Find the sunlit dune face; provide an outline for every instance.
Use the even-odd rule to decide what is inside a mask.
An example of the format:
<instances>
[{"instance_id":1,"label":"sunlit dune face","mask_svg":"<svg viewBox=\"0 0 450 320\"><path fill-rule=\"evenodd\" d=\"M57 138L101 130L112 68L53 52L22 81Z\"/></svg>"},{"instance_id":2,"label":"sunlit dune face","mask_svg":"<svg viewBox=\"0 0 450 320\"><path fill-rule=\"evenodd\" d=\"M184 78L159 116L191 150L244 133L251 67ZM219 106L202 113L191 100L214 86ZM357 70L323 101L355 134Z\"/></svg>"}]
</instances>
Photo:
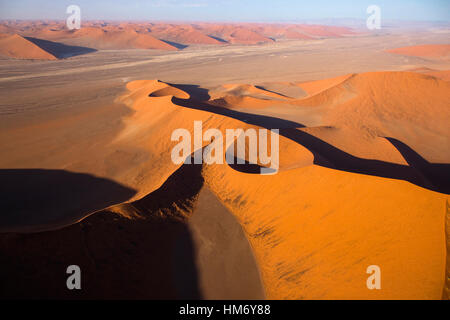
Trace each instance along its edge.
<instances>
[{"instance_id":1,"label":"sunlit dune face","mask_svg":"<svg viewBox=\"0 0 450 320\"><path fill-rule=\"evenodd\" d=\"M450 45L442 45L436 44L438 45L424 45L405 47L387 50L387 52L401 55L418 57L429 58L438 58L445 59L450 58Z\"/></svg>"}]
</instances>

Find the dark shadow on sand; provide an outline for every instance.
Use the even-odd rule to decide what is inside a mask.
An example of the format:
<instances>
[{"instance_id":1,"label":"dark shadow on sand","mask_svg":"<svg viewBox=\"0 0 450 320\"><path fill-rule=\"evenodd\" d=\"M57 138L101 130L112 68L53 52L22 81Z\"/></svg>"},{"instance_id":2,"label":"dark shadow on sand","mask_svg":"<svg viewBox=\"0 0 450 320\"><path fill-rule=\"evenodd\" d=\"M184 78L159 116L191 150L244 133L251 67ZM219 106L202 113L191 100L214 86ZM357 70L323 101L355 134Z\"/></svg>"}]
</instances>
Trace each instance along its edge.
<instances>
[{"instance_id":1,"label":"dark shadow on sand","mask_svg":"<svg viewBox=\"0 0 450 320\"><path fill-rule=\"evenodd\" d=\"M91 48L78 46L74 46L66 45L61 43L30 37L26 37L26 39L53 55L57 58L62 59L85 54L96 52L98 50Z\"/></svg>"}]
</instances>

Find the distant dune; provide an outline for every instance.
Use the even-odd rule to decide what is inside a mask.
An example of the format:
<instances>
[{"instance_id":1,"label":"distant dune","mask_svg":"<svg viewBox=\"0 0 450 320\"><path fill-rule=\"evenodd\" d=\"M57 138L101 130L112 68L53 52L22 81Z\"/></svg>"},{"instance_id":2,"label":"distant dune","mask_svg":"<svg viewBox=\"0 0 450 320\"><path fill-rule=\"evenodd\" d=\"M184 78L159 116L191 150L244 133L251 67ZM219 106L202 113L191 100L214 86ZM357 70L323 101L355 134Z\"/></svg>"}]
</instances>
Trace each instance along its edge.
<instances>
[{"instance_id":1,"label":"distant dune","mask_svg":"<svg viewBox=\"0 0 450 320\"><path fill-rule=\"evenodd\" d=\"M133 30L103 31L105 30L94 28L83 28L73 33L72 37L77 39L78 43L83 45L100 49L144 49L173 50L178 50L177 48L154 37L148 34L140 34Z\"/></svg>"},{"instance_id":2,"label":"distant dune","mask_svg":"<svg viewBox=\"0 0 450 320\"><path fill-rule=\"evenodd\" d=\"M215 45L222 44L222 42L209 36L202 33L191 26L177 25L168 26L164 25L156 26L150 28L150 33L161 39L182 44L200 44Z\"/></svg>"},{"instance_id":3,"label":"distant dune","mask_svg":"<svg viewBox=\"0 0 450 320\"><path fill-rule=\"evenodd\" d=\"M196 249L185 229L189 223L202 223L204 218L195 221L196 210L208 204L233 215L241 225L255 255L266 297L270 299L440 299L445 281L446 247L444 221L450 188L448 138L450 83L432 76L410 72L369 72L304 83L230 84L209 88L188 84L173 84L155 80L131 81L117 101L126 105L131 111L122 118L120 129L106 144L96 144L96 151L77 163L78 170L96 172L109 181L96 181L95 177L84 177L88 182L105 183L119 193L126 185L125 201L119 198L112 205L108 193L98 198L83 188L76 203L89 204L94 208L107 204L105 211L87 212L86 206L66 212L64 200L51 210L60 214L61 227L69 221L80 221L63 229L26 236L15 234L4 238L2 250L8 258L14 252L25 252L19 259L2 259L5 270L13 270L20 265L49 263L39 269L44 275L35 289L39 292L52 270L59 268L60 262L37 257L29 246L14 246L14 239L23 239L47 254L49 248L66 259L70 256L64 244L73 243L80 253L79 260L87 263L89 276L93 277L97 264L104 266L108 275L120 270L120 281L125 281L124 270L150 270L150 276L139 281L135 272L129 282L109 284L99 278L86 294L90 297L109 296L122 298L121 287L134 293L133 297L177 297L176 287L180 285L195 289L195 262L202 264L192 256ZM203 121L203 131L214 127L224 134L228 128L278 128L280 143L279 173L270 177L254 174L259 162L240 165L175 165L171 160L171 151L175 143L169 138L176 128L185 128L193 135L193 121ZM383 289L370 291L366 286L366 268L374 263L383 269ZM35 215L32 225L22 226L27 231L45 231L50 228L46 220ZM13 221L2 221L3 231L21 232L20 216L15 215ZM172 273L171 266L177 265L180 241L184 248L186 268ZM234 250L225 253L234 269L240 263ZM20 296L21 288L13 278L8 278L8 287ZM300 115L304 122L286 121L286 115ZM211 225L218 226L222 218L209 216ZM210 275L222 274L210 264L207 269ZM24 207L23 203L9 200L10 207ZM244 270L254 275L250 260ZM249 296L261 295L257 287ZM199 297L194 289L189 297ZM30 214L26 207L19 214ZM287 96L288 91L302 97ZM219 243L228 248L226 239ZM11 180L15 172L7 172ZM201 148L210 143L202 141ZM161 288L156 291L144 288Z\"/></svg>"},{"instance_id":4,"label":"distant dune","mask_svg":"<svg viewBox=\"0 0 450 320\"><path fill-rule=\"evenodd\" d=\"M57 60L57 57L51 54L32 42L17 34L12 35L0 35L0 54L6 56L18 59L25 59L48 60Z\"/></svg>"},{"instance_id":5,"label":"distant dune","mask_svg":"<svg viewBox=\"0 0 450 320\"><path fill-rule=\"evenodd\" d=\"M263 36L251 30L247 30L242 28L238 28L238 29L232 32L227 39L230 43L249 44L255 44L275 41L271 39Z\"/></svg>"},{"instance_id":6,"label":"distant dune","mask_svg":"<svg viewBox=\"0 0 450 320\"><path fill-rule=\"evenodd\" d=\"M447 59L450 58L450 45L444 44L440 45L426 45L412 46L393 49L387 50L387 52L402 55L418 57L427 58Z\"/></svg>"},{"instance_id":7,"label":"distant dune","mask_svg":"<svg viewBox=\"0 0 450 320\"><path fill-rule=\"evenodd\" d=\"M119 23L87 21L83 24L81 29L69 31L62 22L19 21L0 23L0 32L7 34L18 34L24 37L30 37L59 42L67 45L87 47L93 49L135 49L178 50L191 45L221 45L225 44L246 45L255 45L265 43L271 43L281 40L311 40L330 37L340 37L354 34L353 30L346 28L315 25L277 24L270 25L260 24L218 24L208 23L186 24L154 23L125 22Z\"/></svg>"}]
</instances>

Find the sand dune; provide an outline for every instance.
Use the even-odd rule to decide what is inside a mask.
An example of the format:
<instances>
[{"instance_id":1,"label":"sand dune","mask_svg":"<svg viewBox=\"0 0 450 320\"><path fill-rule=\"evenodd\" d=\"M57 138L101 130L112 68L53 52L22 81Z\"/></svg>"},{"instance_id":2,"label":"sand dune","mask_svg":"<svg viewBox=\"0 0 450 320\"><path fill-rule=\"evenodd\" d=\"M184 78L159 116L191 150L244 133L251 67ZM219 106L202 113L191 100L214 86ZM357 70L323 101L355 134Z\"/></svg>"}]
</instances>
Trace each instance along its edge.
<instances>
[{"instance_id":1,"label":"sand dune","mask_svg":"<svg viewBox=\"0 0 450 320\"><path fill-rule=\"evenodd\" d=\"M44 50L32 42L28 40L17 34L9 36L0 36L0 54L6 56L18 59L25 59L48 60L58 60L55 56Z\"/></svg>"},{"instance_id":2,"label":"sand dune","mask_svg":"<svg viewBox=\"0 0 450 320\"><path fill-rule=\"evenodd\" d=\"M306 35L305 34L295 30L289 29L284 32L285 39L304 39L306 40L313 39L313 37Z\"/></svg>"},{"instance_id":3,"label":"sand dune","mask_svg":"<svg viewBox=\"0 0 450 320\"><path fill-rule=\"evenodd\" d=\"M301 106L325 108L324 117L324 124L337 126L357 130L361 130L363 135L370 136L392 137L401 140L424 156L429 161L440 163L447 163L450 158L450 152L440 147L448 143L448 129L446 124L450 119L449 109L445 107L450 97L450 83L429 76L404 72L379 72L354 75L337 85L308 98L299 101L294 104Z\"/></svg>"},{"instance_id":4,"label":"sand dune","mask_svg":"<svg viewBox=\"0 0 450 320\"><path fill-rule=\"evenodd\" d=\"M297 85L307 92L307 94L311 96L314 95L331 88L339 84L348 79L351 75L346 75L335 78L319 80L315 81L308 82L304 82Z\"/></svg>"},{"instance_id":5,"label":"sand dune","mask_svg":"<svg viewBox=\"0 0 450 320\"><path fill-rule=\"evenodd\" d=\"M1 278L0 296L12 298L82 299L263 299L265 296L253 254L240 225L204 184L201 173L202 166L186 166L174 172L160 188L138 201L119 208L99 212L74 225L43 233L0 235L0 259L5 273ZM82 268L83 288L82 292L70 291L65 287L65 268L75 261ZM16 271L17 267L22 271L19 275Z\"/></svg>"},{"instance_id":6,"label":"sand dune","mask_svg":"<svg viewBox=\"0 0 450 320\"><path fill-rule=\"evenodd\" d=\"M222 44L222 42L200 32L191 26L172 26L168 27L164 26L158 27L151 27L151 34L152 34L159 38L170 41L183 44L208 44L215 45Z\"/></svg>"},{"instance_id":7,"label":"sand dune","mask_svg":"<svg viewBox=\"0 0 450 320\"><path fill-rule=\"evenodd\" d=\"M436 70L428 68L415 68L408 71L424 74L429 75L442 80L446 81L450 81L450 70Z\"/></svg>"},{"instance_id":8,"label":"sand dune","mask_svg":"<svg viewBox=\"0 0 450 320\"><path fill-rule=\"evenodd\" d=\"M206 184L245 227L245 231L254 249L262 274L267 296L276 299L350 299L354 298L373 299L423 298L428 299L440 299L442 292L445 261L445 240L442 225L446 195L430 191L398 179L393 180L371 175L362 175L334 169L333 155L312 149L315 166L308 150L312 145L306 143L301 146L283 136L280 142L282 150L297 151L296 162L285 161L281 173L272 177L263 177L225 166L207 166L204 172ZM397 121L410 121L401 128L410 126L424 130L435 130L435 137L449 136L444 123L434 121L433 127L425 121L438 113L446 119L445 103L448 92L448 83L429 77L410 73L370 73L341 77L312 86L314 94L293 104L310 108L327 107L325 120L337 127L307 128L301 130L312 136L317 136L358 156L398 163L399 167L413 165L412 159L394 142L381 138L386 136L415 141L414 132L394 130ZM375 260L382 265L389 284L381 292L369 292L365 286L365 269ZM414 146L431 161L448 162L448 155L439 145L429 146L423 141ZM386 105L387 101L395 102L397 112L390 118L381 113L382 119L369 109L377 107L377 112L382 112L381 106ZM369 129L359 126L357 117L352 117L353 123L347 123L346 112L362 116ZM232 85L224 88L243 92L253 87ZM390 90L397 92L396 101L386 89L387 83L400 85ZM320 154L331 162L329 167L317 158ZM425 108L424 99L433 99L432 107ZM354 190L365 190L360 199L355 197ZM144 88L140 82L130 87L135 91ZM412 123L411 114L424 123ZM212 119L223 121L217 113ZM342 201L349 204L349 209L342 205ZM425 86L429 95L423 96ZM412 227L408 228L401 227L406 223ZM412 91L423 97L411 95ZM414 241L410 236L414 229ZM355 202L359 210L354 211ZM246 123L252 126L252 119ZM424 216L423 210L429 213Z\"/></svg>"},{"instance_id":9,"label":"sand dune","mask_svg":"<svg viewBox=\"0 0 450 320\"><path fill-rule=\"evenodd\" d=\"M148 34L140 34L133 30L113 31L105 31L101 29L93 28L83 28L75 32L74 32L72 36L77 39L77 43L83 45L100 49L124 49L128 48L145 49L174 50L178 50L177 48L154 37Z\"/></svg>"},{"instance_id":10,"label":"sand dune","mask_svg":"<svg viewBox=\"0 0 450 320\"><path fill-rule=\"evenodd\" d=\"M300 31L306 34L311 36L324 37L338 37L346 35L350 35L354 34L354 32L347 28L343 27L327 26L317 25L300 25L298 28Z\"/></svg>"},{"instance_id":11,"label":"sand dune","mask_svg":"<svg viewBox=\"0 0 450 320\"><path fill-rule=\"evenodd\" d=\"M207 33L230 42L252 44L260 42L271 42L275 39L292 39L307 40L325 37L341 37L355 34L354 31L344 27L337 27L314 25L292 24L255 24L249 23L247 24L198 24L198 27L205 33Z\"/></svg>"},{"instance_id":12,"label":"sand dune","mask_svg":"<svg viewBox=\"0 0 450 320\"><path fill-rule=\"evenodd\" d=\"M425 58L442 59L446 59L450 58L450 45L446 45L442 44L443 45L425 45L413 46L398 48L387 50L387 52L401 55L419 57Z\"/></svg>"},{"instance_id":13,"label":"sand dune","mask_svg":"<svg viewBox=\"0 0 450 320\"><path fill-rule=\"evenodd\" d=\"M268 298L285 299L441 299L445 261L445 242L442 226L444 211L445 196L422 190L403 182L350 174L313 166L264 178L256 175L244 178L241 173L229 169L224 173L224 168L209 168L207 181L212 184L211 188L244 225L255 252L261 269ZM386 283L382 291L372 292L365 287L365 268L376 263L383 268ZM355 194L356 190L365 190L360 193ZM354 209L355 202L358 209Z\"/></svg>"},{"instance_id":14,"label":"sand dune","mask_svg":"<svg viewBox=\"0 0 450 320\"><path fill-rule=\"evenodd\" d=\"M271 39L263 36L251 30L247 30L243 28L239 28L235 30L225 38L228 42L232 43L243 44L256 44L269 42L273 42L275 41Z\"/></svg>"},{"instance_id":15,"label":"sand dune","mask_svg":"<svg viewBox=\"0 0 450 320\"><path fill-rule=\"evenodd\" d=\"M197 278L196 267L210 260L207 255L196 260L192 255L195 242L208 234L207 227L192 237L186 229L204 228L203 219L195 220L195 212L210 204L219 207L216 212L232 214L241 225L255 255L266 297L270 299L441 299L444 285L446 258L446 246L444 222L449 191L448 148L449 97L450 83L431 76L412 72L379 72L346 75L328 80L303 83L279 83L263 86L244 84L224 85L209 89L190 84L173 84L155 80L141 80L128 83L127 90L116 100L132 110L123 117L116 133L105 143L98 144L95 151L75 165L78 171L93 172L134 192L125 201L119 200L104 211L95 213L75 224L61 230L26 236L3 234L2 257L9 257L19 251L35 265L49 260L33 253L33 246L14 246L14 238L38 246L37 252L57 252L66 258L65 239L76 239L74 247L88 267L90 277L95 277L95 265L106 269L107 276L121 270L118 282L108 284L101 279L91 280L97 286L87 289L91 298L108 292L108 296L121 297L121 286L134 293L133 297L180 297L200 297L199 290L190 280ZM280 172L272 176L252 175L252 169L260 164L194 166L173 164L169 156L175 143L169 139L174 129L185 128L193 135L193 122L202 120L205 129L217 127L223 134L227 128L280 128ZM366 285L366 268L374 263L383 269L383 290L368 291ZM220 244L232 263L225 270L234 270L241 258L225 244L234 238L228 235ZM245 254L245 271L252 272L249 296L260 296L250 257ZM178 258L188 262L188 266L171 274L170 267ZM44 274L65 263L65 259L37 268ZM127 270L147 271L146 279L129 278ZM20 295L22 286L10 278L7 288ZM21 262L4 258L5 270L14 270ZM211 278L210 270L224 270L204 265L206 272L202 284L208 283ZM287 96L281 89L294 87L299 97ZM181 239L187 247L177 252L177 239ZM117 249L126 253L111 266L111 261L117 257ZM50 296L62 288L52 288L45 292ZM294 116L305 119L305 123L288 119ZM224 219L212 216L212 225ZM235 279L237 284L246 278L241 274ZM37 229L42 228L43 221L35 221ZM49 249L40 247L42 243L54 246ZM90 214L82 208L76 214ZM222 287L219 291L229 293L229 288ZM143 287L161 290L143 291ZM217 104L221 98L227 105ZM178 256L181 251L189 256Z\"/></svg>"},{"instance_id":16,"label":"sand dune","mask_svg":"<svg viewBox=\"0 0 450 320\"><path fill-rule=\"evenodd\" d=\"M347 28L315 25L281 24L268 25L262 24L224 24L202 23L193 24L147 23L132 22L116 23L100 21L85 21L81 29L69 31L62 22L49 22L23 21L21 22L8 22L0 23L0 32L9 34L16 33L26 37L34 37L46 40L62 42L68 44L89 47L95 49L148 49L171 50L182 49L190 45L219 45L223 44L254 45L265 43L272 43L280 39L303 40L311 40L319 38L348 36L355 33Z\"/></svg>"}]
</instances>

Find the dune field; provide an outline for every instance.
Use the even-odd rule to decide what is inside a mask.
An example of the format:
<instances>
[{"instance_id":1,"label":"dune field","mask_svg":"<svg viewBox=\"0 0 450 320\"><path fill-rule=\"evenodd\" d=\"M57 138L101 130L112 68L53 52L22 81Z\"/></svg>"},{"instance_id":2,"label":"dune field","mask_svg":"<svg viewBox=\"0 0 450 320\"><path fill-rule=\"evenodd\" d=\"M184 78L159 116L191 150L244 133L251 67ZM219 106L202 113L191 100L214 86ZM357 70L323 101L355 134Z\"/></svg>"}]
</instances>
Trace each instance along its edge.
<instances>
[{"instance_id":1,"label":"dune field","mask_svg":"<svg viewBox=\"0 0 450 320\"><path fill-rule=\"evenodd\" d=\"M2 269L0 296L6 298L122 299L273 299L278 300L329 299L449 299L449 258L450 130L450 65L447 34L440 32L387 32L374 35L358 29L305 24L122 23L92 22L77 31L66 31L59 21L11 22L0 23L0 129L0 191L3 207L0 217L0 262ZM258 174L265 165L260 157L254 162L247 147L243 164L204 164L174 163L171 157L176 142L171 138L174 131L182 128L195 137L195 122L202 121L204 131L214 128L225 137L227 129L278 129L279 155L277 174ZM83 291L67 291L65 268L74 263L83 269ZM382 290L368 290L366 269L373 264L382 269ZM218 141L208 138L197 143L192 139L188 160L208 151Z\"/></svg>"}]
</instances>

